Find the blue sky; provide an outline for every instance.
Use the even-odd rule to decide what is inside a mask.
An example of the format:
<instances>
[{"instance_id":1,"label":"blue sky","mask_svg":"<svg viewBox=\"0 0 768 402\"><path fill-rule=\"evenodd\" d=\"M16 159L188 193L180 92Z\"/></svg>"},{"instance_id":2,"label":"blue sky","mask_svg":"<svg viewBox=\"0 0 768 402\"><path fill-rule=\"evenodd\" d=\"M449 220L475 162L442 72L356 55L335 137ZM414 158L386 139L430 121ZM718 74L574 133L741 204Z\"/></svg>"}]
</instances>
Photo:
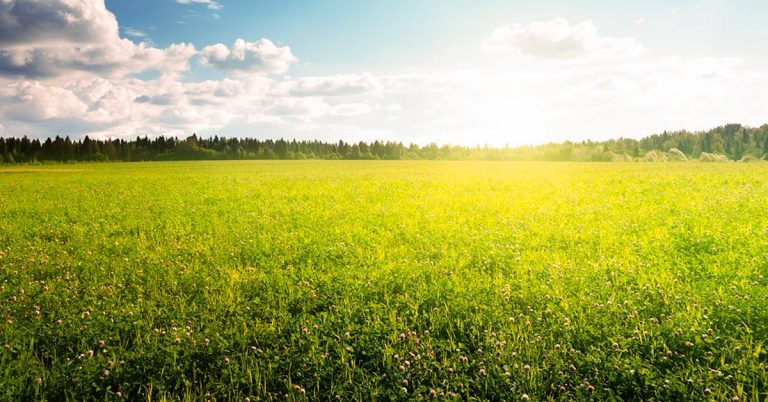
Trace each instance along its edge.
<instances>
[{"instance_id":1,"label":"blue sky","mask_svg":"<svg viewBox=\"0 0 768 402\"><path fill-rule=\"evenodd\" d=\"M768 28L768 3L756 0L620 1L368 1L84 0L78 4L60 0L17 0L0 5L0 19L11 22L0 28L0 83L8 88L0 92L0 135L46 136L64 133L74 136L131 137L138 135L211 135L362 140L383 139L410 142L521 144L645 135L664 130L683 129L699 130L730 122L758 125L768 122ZM69 23L57 18L69 14Z\"/></svg>"},{"instance_id":2,"label":"blue sky","mask_svg":"<svg viewBox=\"0 0 768 402\"><path fill-rule=\"evenodd\" d=\"M250 39L269 38L279 45L289 45L305 62L296 67L297 72L327 73L409 67L440 62L450 57L451 47L473 45L482 40L494 27L509 23L542 20L563 16L573 21L592 20L599 27L617 36L634 35L642 37L659 51L690 56L732 56L737 51L761 62L768 62L768 53L761 48L768 40L768 4L761 0L717 1L597 1L522 1L456 0L440 2L419 0L359 1L268 1L262 0L220 1L221 9L211 10L204 4L181 5L170 1L112 0L106 2L107 8L114 13L123 28L134 28L146 33L160 47L183 41L202 46L217 42L229 43L238 38ZM639 27L635 22L641 18L645 21Z\"/></svg>"}]
</instances>

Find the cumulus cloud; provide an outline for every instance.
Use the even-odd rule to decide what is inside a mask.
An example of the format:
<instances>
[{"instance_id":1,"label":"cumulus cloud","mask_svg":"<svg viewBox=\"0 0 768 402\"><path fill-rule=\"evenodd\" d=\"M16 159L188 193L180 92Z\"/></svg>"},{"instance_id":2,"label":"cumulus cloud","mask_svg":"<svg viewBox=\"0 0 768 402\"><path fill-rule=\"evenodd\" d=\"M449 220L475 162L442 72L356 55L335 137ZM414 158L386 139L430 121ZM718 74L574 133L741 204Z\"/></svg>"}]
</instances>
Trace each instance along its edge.
<instances>
[{"instance_id":1,"label":"cumulus cloud","mask_svg":"<svg viewBox=\"0 0 768 402\"><path fill-rule=\"evenodd\" d=\"M343 104L336 105L332 107L329 113L332 116L338 116L343 117L356 116L371 113L376 109L376 107L366 103L341 103Z\"/></svg>"},{"instance_id":2,"label":"cumulus cloud","mask_svg":"<svg viewBox=\"0 0 768 402\"><path fill-rule=\"evenodd\" d=\"M103 0L0 0L0 117L5 123L4 133L13 128L22 128L37 135L52 135L67 131L76 135L109 136L130 136L149 132L182 135L188 132L219 128L233 120L254 115L268 116L267 109L276 105L275 83L264 75L286 71L295 58L288 47L278 47L266 38L252 43L238 39L231 48L221 45L208 47L206 52L198 52L193 45L181 43L159 48L120 37L120 28L114 15L105 8ZM178 73L186 71L193 60L237 75L237 79L226 78L199 82L182 82ZM145 32L123 27L123 35L144 40ZM140 78L134 75L144 71L157 71L161 73L156 79ZM319 109L308 114L314 116L330 113L330 106L318 102ZM218 2L193 0L185 3L203 4L212 9L221 8Z\"/></svg>"},{"instance_id":3,"label":"cumulus cloud","mask_svg":"<svg viewBox=\"0 0 768 402\"><path fill-rule=\"evenodd\" d=\"M57 119L74 118L82 115L88 111L88 105L79 99L71 90L54 86L45 86L38 82L21 81L12 85L1 92L4 98L5 117L16 120L31 121L37 121L51 119Z\"/></svg>"},{"instance_id":4,"label":"cumulus cloud","mask_svg":"<svg viewBox=\"0 0 768 402\"><path fill-rule=\"evenodd\" d=\"M751 70L741 60L720 58L684 59L658 57L630 59L645 49L635 39L603 36L590 21L573 25L563 19L497 28L482 44L490 52L511 52L528 56L509 64L469 66L414 67L409 74L343 74L292 78L280 76L297 60L288 46L277 46L266 38L251 43L240 38L231 45L217 44L198 50L190 44L175 44L162 48L121 38L119 33L142 41L140 33L120 26L101 0L0 0L0 134L50 136L65 133L75 136L110 137L134 137L138 135L252 135L254 129L263 136L336 139L386 139L422 142L512 144L646 134L671 128L706 128L729 120L758 125L768 109L768 73ZM180 79L192 62L223 71L226 78L196 82ZM211 8L212 1L181 0L182 5L195 3ZM544 61L553 60L580 60L564 69L561 64ZM138 75L134 73L152 70L162 73L157 75Z\"/></svg>"},{"instance_id":5,"label":"cumulus cloud","mask_svg":"<svg viewBox=\"0 0 768 402\"><path fill-rule=\"evenodd\" d=\"M0 46L4 47L29 44L70 42L79 43L89 43L95 41L107 41L115 38L117 31L117 22L113 14L106 9L103 0L83 0L77 1L55 0L40 1L22 0L1 0L0 5Z\"/></svg>"},{"instance_id":6,"label":"cumulus cloud","mask_svg":"<svg viewBox=\"0 0 768 402\"><path fill-rule=\"evenodd\" d=\"M281 83L278 91L284 94L298 96L345 96L365 94L376 90L381 85L375 77L368 73L357 75L342 75L305 77L297 80L290 80Z\"/></svg>"},{"instance_id":7,"label":"cumulus cloud","mask_svg":"<svg viewBox=\"0 0 768 402\"><path fill-rule=\"evenodd\" d=\"M330 107L320 99L303 98L293 98L288 97L284 98L279 98L272 100L267 100L262 102L266 107L264 111L266 115L300 118L306 118L317 117L327 113Z\"/></svg>"},{"instance_id":8,"label":"cumulus cloud","mask_svg":"<svg viewBox=\"0 0 768 402\"><path fill-rule=\"evenodd\" d=\"M237 39L231 48L221 43L205 47L200 54L201 63L208 66L227 71L272 74L283 73L287 71L290 64L298 60L291 52L290 47L286 46L282 47L275 46L273 42L267 39L261 39L255 42L248 42L242 39Z\"/></svg>"},{"instance_id":9,"label":"cumulus cloud","mask_svg":"<svg viewBox=\"0 0 768 402\"><path fill-rule=\"evenodd\" d=\"M174 0L179 4L189 5L190 4L195 4L206 5L209 9L214 10L219 10L224 7L217 1L213 0Z\"/></svg>"},{"instance_id":10,"label":"cumulus cloud","mask_svg":"<svg viewBox=\"0 0 768 402\"><path fill-rule=\"evenodd\" d=\"M57 76L70 72L88 72L110 76L122 76L127 74L150 70L157 70L167 72L187 71L189 59L196 53L194 46L189 44L174 44L164 49L153 48L143 43L137 45L126 39L119 39L110 43L93 44L74 47L59 46L49 47L17 48L0 50L0 74L21 76L29 78L40 78Z\"/></svg>"},{"instance_id":11,"label":"cumulus cloud","mask_svg":"<svg viewBox=\"0 0 768 402\"><path fill-rule=\"evenodd\" d=\"M386 112L397 112L402 110L402 106L398 104L394 103L390 103L382 109Z\"/></svg>"},{"instance_id":12,"label":"cumulus cloud","mask_svg":"<svg viewBox=\"0 0 768 402\"><path fill-rule=\"evenodd\" d=\"M54 77L72 72L88 72L110 76L119 76L149 70L168 72L185 71L188 67L188 61L197 51L190 44L174 44L164 49L155 48L144 43L136 44L127 39L120 38L118 24L114 15L106 9L103 0L85 0L81 1L61 0L35 1L31 0L1 0L0 5L0 74L30 78ZM137 35L132 30L126 30L128 34Z\"/></svg>"},{"instance_id":13,"label":"cumulus cloud","mask_svg":"<svg viewBox=\"0 0 768 402\"><path fill-rule=\"evenodd\" d=\"M531 57L542 59L570 59L594 57L619 58L634 57L645 51L645 47L635 39L626 37L613 37L600 35L596 26L590 21L585 21L572 26L564 17L545 22L532 22L526 25L516 24L499 27L494 30L491 35L482 42L483 49L490 52L506 52L511 51L518 52Z\"/></svg>"},{"instance_id":14,"label":"cumulus cloud","mask_svg":"<svg viewBox=\"0 0 768 402\"><path fill-rule=\"evenodd\" d=\"M330 98L281 95L276 96L274 92L270 92L267 97L263 98L258 104L258 108L250 111L249 118L253 121L279 123L294 122L308 123L313 125L328 124L341 118L346 119L373 114L386 108L368 99L358 100L353 97L344 97ZM330 101L331 99L337 102Z\"/></svg>"}]
</instances>

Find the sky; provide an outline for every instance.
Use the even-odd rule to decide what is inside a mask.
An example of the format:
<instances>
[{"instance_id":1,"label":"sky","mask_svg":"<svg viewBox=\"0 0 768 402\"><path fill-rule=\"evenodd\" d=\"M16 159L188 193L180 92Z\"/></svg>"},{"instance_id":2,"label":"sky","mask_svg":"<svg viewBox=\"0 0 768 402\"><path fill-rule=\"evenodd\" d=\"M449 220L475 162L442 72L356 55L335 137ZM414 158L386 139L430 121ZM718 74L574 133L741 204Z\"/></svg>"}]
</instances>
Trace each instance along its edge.
<instances>
[{"instance_id":1,"label":"sky","mask_svg":"<svg viewBox=\"0 0 768 402\"><path fill-rule=\"evenodd\" d=\"M768 27L768 2L757 0L534 1L468 0L309 1L279 0L0 0L0 136L125 138L187 135L361 141L383 140L410 143L517 145L644 136L668 130L703 130L731 122L757 127L768 122Z\"/></svg>"}]
</instances>

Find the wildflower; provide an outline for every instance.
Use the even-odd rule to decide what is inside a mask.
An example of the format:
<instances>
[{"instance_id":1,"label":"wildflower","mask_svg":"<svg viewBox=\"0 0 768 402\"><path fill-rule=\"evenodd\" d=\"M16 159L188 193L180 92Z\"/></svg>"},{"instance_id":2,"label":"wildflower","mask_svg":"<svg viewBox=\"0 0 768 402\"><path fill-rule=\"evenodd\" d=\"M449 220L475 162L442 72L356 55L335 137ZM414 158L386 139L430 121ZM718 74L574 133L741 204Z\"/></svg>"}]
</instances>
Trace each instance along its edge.
<instances>
[{"instance_id":1,"label":"wildflower","mask_svg":"<svg viewBox=\"0 0 768 402\"><path fill-rule=\"evenodd\" d=\"M103 372L103 374L106 378L107 377L110 375L110 371L107 369L106 368Z\"/></svg>"},{"instance_id":2,"label":"wildflower","mask_svg":"<svg viewBox=\"0 0 768 402\"><path fill-rule=\"evenodd\" d=\"M529 401L529 396L527 394L523 394L521 397L521 401Z\"/></svg>"},{"instance_id":3,"label":"wildflower","mask_svg":"<svg viewBox=\"0 0 768 402\"><path fill-rule=\"evenodd\" d=\"M403 385L406 386L407 386L409 382L408 381L407 379L403 379L402 382Z\"/></svg>"},{"instance_id":4,"label":"wildflower","mask_svg":"<svg viewBox=\"0 0 768 402\"><path fill-rule=\"evenodd\" d=\"M593 392L595 391L595 387L593 385L589 385L588 388L587 388L589 392Z\"/></svg>"},{"instance_id":5,"label":"wildflower","mask_svg":"<svg viewBox=\"0 0 768 402\"><path fill-rule=\"evenodd\" d=\"M437 396L437 392L433 389L430 389L429 392L429 397L431 398L435 398Z\"/></svg>"},{"instance_id":6,"label":"wildflower","mask_svg":"<svg viewBox=\"0 0 768 402\"><path fill-rule=\"evenodd\" d=\"M480 369L478 374L481 376L486 376L486 374L487 374L485 369Z\"/></svg>"},{"instance_id":7,"label":"wildflower","mask_svg":"<svg viewBox=\"0 0 768 402\"><path fill-rule=\"evenodd\" d=\"M225 357L224 360L224 364L226 365L230 364L230 359L227 357Z\"/></svg>"}]
</instances>

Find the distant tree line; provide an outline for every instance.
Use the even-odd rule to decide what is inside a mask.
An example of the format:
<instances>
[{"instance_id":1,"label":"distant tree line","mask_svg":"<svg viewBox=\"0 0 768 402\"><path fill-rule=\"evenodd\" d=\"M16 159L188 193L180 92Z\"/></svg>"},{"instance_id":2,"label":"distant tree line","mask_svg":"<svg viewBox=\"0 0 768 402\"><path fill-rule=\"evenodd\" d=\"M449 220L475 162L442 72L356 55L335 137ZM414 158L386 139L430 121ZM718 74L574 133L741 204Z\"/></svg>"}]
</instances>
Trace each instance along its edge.
<instances>
[{"instance_id":1,"label":"distant tree line","mask_svg":"<svg viewBox=\"0 0 768 402\"><path fill-rule=\"evenodd\" d=\"M685 160L720 161L731 160L744 161L765 159L768 154L768 123L756 129L737 124L730 124L702 132L676 131L653 135L638 140L625 138L597 142L593 141L553 143L543 145L515 147L462 146L430 144L421 146L415 144L405 145L400 142L335 142L283 140L262 140L250 138L200 138L194 134L184 139L160 136L156 138L138 137L134 140L114 139L99 140L86 137L76 140L59 136L42 141L25 137L0 138L0 163L11 164L18 163L96 161L228 160L235 159L303 159L388 160L418 159L429 160L483 160L582 161Z\"/></svg>"}]
</instances>

